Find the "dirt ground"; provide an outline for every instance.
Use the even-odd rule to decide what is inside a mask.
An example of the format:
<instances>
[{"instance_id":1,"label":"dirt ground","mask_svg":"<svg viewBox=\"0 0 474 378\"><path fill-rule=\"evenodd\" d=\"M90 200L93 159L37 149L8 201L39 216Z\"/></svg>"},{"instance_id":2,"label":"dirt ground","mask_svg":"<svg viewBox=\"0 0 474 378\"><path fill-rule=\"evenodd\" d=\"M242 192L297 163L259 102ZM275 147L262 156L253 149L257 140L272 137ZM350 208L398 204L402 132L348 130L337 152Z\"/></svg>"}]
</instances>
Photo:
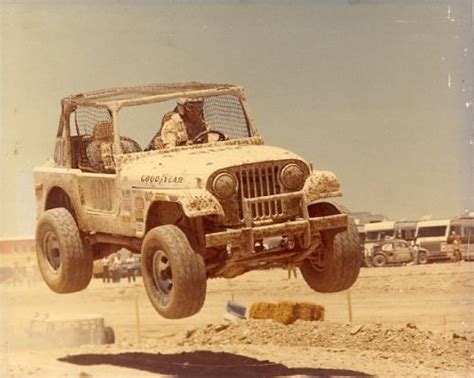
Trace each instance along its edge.
<instances>
[{"instance_id":1,"label":"dirt ground","mask_svg":"<svg viewBox=\"0 0 474 378\"><path fill-rule=\"evenodd\" d=\"M149 304L140 279L135 283L122 282L114 284L95 279L87 289L76 294L60 295L52 292L40 281L1 287L0 377L135 377L157 375L209 376L368 375L393 376L474 376L474 262L379 268L363 268L357 282L350 291L353 321L349 323L348 292L333 294L318 294L309 289L301 277L289 279L286 270L276 270L252 272L232 280L218 279L208 281L207 299L201 312L191 318L174 321L162 319ZM92 314L103 314L106 324L114 328L117 341L112 345L87 345L71 347L32 346L26 332L33 316L77 316ZM327 318L322 322L298 322L287 326L268 320L247 320L232 324L223 319L226 304L231 298L248 308L257 301L275 302L284 300L309 301L324 305Z\"/></svg>"}]
</instances>

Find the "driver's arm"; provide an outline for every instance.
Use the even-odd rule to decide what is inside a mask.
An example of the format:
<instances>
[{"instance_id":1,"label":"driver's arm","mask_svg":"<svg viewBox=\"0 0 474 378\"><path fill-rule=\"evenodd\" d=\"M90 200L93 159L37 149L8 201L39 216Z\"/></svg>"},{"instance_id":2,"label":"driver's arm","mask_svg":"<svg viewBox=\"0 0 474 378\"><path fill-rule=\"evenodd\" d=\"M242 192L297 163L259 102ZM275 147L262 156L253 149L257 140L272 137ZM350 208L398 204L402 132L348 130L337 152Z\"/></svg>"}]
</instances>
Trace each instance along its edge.
<instances>
[{"instance_id":1,"label":"driver's arm","mask_svg":"<svg viewBox=\"0 0 474 378\"><path fill-rule=\"evenodd\" d=\"M178 136L177 135L177 131L174 123L171 119L164 124L163 129L161 135L162 142L164 148L175 147L177 143Z\"/></svg>"}]
</instances>

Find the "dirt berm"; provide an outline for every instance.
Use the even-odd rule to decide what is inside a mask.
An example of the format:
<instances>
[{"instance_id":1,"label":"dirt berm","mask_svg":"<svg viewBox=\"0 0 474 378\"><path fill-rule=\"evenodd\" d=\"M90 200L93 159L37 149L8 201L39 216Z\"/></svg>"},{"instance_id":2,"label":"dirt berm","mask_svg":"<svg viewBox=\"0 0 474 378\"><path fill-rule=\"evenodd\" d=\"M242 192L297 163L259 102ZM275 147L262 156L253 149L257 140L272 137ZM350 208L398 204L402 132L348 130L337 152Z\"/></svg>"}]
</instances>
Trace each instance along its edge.
<instances>
[{"instance_id":1,"label":"dirt berm","mask_svg":"<svg viewBox=\"0 0 474 378\"><path fill-rule=\"evenodd\" d=\"M455 368L468 366L472 363L474 346L474 340L471 335L467 336L454 333L445 335L421 330L411 323L399 328L385 327L379 324L368 325L360 324L356 325L331 322L310 322L299 320L289 325L284 325L272 320L247 320L234 323L227 323L189 330L179 337L179 345L184 346L192 346L234 344L266 345L292 347L321 347L336 351L349 351L361 353L368 352L375 352L379 357L401 362L411 362L416 365L423 364L430 366L442 365L446 368L450 367Z\"/></svg>"}]
</instances>

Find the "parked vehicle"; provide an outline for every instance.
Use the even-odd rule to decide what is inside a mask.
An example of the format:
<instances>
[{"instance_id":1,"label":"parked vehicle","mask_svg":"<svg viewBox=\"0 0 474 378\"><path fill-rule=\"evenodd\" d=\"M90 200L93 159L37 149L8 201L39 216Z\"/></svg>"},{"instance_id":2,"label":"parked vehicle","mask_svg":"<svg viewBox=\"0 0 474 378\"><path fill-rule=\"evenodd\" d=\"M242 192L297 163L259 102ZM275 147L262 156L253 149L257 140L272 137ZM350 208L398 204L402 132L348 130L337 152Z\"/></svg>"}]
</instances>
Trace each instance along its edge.
<instances>
[{"instance_id":1,"label":"parked vehicle","mask_svg":"<svg viewBox=\"0 0 474 378\"><path fill-rule=\"evenodd\" d=\"M414 240L415 238L416 233L417 221L396 221L394 227L394 237L410 242Z\"/></svg>"},{"instance_id":2,"label":"parked vehicle","mask_svg":"<svg viewBox=\"0 0 474 378\"><path fill-rule=\"evenodd\" d=\"M374 255L373 248L378 245L382 242L387 238L393 238L394 234L395 221L383 221L379 222L369 223L364 225L365 240L364 245L364 257L365 265L370 266Z\"/></svg>"},{"instance_id":3,"label":"parked vehicle","mask_svg":"<svg viewBox=\"0 0 474 378\"><path fill-rule=\"evenodd\" d=\"M456 236L459 241L458 247L459 249L461 259L468 261L474 259L474 217L463 217L451 221L450 228L450 232L448 240L447 253L449 258L455 260L454 252L455 246L454 240Z\"/></svg>"},{"instance_id":4,"label":"parked vehicle","mask_svg":"<svg viewBox=\"0 0 474 378\"><path fill-rule=\"evenodd\" d=\"M448 259L447 248L448 239L450 231L450 219L438 220L422 221L418 222L416 232L414 243L420 248L426 251L426 257L427 261L442 260ZM424 258L424 254L420 254L418 258Z\"/></svg>"},{"instance_id":5,"label":"parked vehicle","mask_svg":"<svg viewBox=\"0 0 474 378\"><path fill-rule=\"evenodd\" d=\"M100 315L96 315L90 314L86 315L61 317L55 316L49 317L48 313L43 315L38 315L30 321L29 327L27 331L32 347L38 347L47 346L56 347L77 346L87 344L111 344L115 343L115 334L113 328L105 325L104 318Z\"/></svg>"},{"instance_id":6,"label":"parked vehicle","mask_svg":"<svg viewBox=\"0 0 474 378\"><path fill-rule=\"evenodd\" d=\"M395 221L382 221L384 222L369 223L364 225L364 228L366 236L366 242L373 243L377 243L384 240L389 237L393 237L395 228Z\"/></svg>"},{"instance_id":7,"label":"parked vehicle","mask_svg":"<svg viewBox=\"0 0 474 378\"><path fill-rule=\"evenodd\" d=\"M412 262L415 256L415 251L413 246L407 241L398 239L391 239L380 243L374 246L373 250L372 265L376 267L381 267L390 264L400 264ZM422 256L426 256L426 251L420 248L419 253L419 263L426 263L426 259ZM420 253L422 257L420 261Z\"/></svg>"}]
</instances>

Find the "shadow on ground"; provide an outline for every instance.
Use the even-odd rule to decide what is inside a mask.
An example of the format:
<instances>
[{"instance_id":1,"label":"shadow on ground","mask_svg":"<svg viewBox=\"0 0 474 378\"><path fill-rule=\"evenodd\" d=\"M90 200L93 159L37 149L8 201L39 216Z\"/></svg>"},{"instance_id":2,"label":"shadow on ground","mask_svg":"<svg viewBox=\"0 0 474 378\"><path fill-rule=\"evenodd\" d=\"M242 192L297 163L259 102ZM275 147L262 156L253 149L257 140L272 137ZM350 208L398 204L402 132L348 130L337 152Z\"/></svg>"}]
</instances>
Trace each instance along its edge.
<instances>
[{"instance_id":1,"label":"shadow on ground","mask_svg":"<svg viewBox=\"0 0 474 378\"><path fill-rule=\"evenodd\" d=\"M58 361L88 366L99 365L109 365L139 370L166 375L183 376L287 376L297 375L320 376L367 376L369 375L358 371L339 369L289 368L284 365L266 360L259 360L249 357L231 353L204 351L194 351L175 354L158 354L133 352L114 354L85 354L75 355L59 358Z\"/></svg>"}]
</instances>

